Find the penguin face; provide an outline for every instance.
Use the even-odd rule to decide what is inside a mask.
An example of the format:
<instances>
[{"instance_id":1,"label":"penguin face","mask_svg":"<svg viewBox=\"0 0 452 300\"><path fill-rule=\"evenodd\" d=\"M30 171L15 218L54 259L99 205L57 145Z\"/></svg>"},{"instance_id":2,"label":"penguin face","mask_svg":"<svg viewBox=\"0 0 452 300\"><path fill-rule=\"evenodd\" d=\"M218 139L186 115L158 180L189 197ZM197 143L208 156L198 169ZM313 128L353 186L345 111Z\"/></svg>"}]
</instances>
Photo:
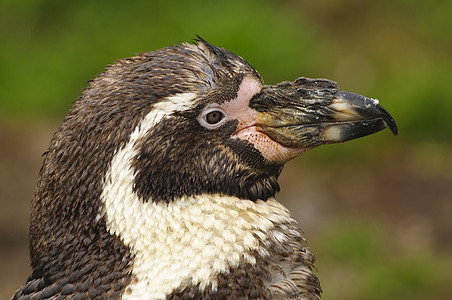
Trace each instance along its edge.
<instances>
[{"instance_id":1,"label":"penguin face","mask_svg":"<svg viewBox=\"0 0 452 300\"><path fill-rule=\"evenodd\" d=\"M136 171L135 180L135 192L145 201L169 200L183 196L191 196L207 193L239 196L245 199L265 199L273 195L278 189L276 178L281 166L280 162L267 160L253 144L237 138L237 133L244 124L253 122L256 112L248 106L252 97L261 91L263 84L256 78L237 73L237 77L215 90L202 94L180 94L169 99L173 105L175 97L182 100L181 106L171 114L167 115L144 136L138 148L139 153L133 163L133 167ZM156 105L168 110L168 104L160 104ZM229 94L217 90L230 90Z\"/></svg>"},{"instance_id":2,"label":"penguin face","mask_svg":"<svg viewBox=\"0 0 452 300\"><path fill-rule=\"evenodd\" d=\"M223 49L214 47L201 40L199 47L202 55L196 62L202 71L192 71L187 75L193 83L201 81L183 89L178 93L159 100L150 113L150 117L161 116L135 146L138 152L134 160L135 178L134 191L145 201L167 201L184 196L193 196L205 193L229 195L252 200L260 199L264 200L274 196L279 189L277 178L284 163L305 151L322 144L342 142L376 132L389 125L393 131L397 131L393 119L375 100L340 90L336 83L328 80L300 78L293 82L286 82L273 86L264 86L260 74L241 58Z\"/></svg>"}]
</instances>

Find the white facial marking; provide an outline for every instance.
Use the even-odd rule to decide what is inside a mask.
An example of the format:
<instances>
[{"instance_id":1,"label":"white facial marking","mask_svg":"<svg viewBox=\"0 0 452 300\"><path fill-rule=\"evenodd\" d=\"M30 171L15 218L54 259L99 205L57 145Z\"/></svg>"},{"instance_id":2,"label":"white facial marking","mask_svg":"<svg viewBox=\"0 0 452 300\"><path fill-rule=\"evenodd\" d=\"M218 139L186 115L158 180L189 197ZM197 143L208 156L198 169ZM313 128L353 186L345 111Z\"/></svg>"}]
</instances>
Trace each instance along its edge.
<instances>
[{"instance_id":1,"label":"white facial marking","mask_svg":"<svg viewBox=\"0 0 452 300\"><path fill-rule=\"evenodd\" d=\"M146 118L142 123L148 124L153 126L159 122L165 117L176 111L183 111L192 108L195 103L194 99L195 99L197 93L182 93L166 98L166 101L160 101L155 104L154 108L150 114ZM147 131L142 134L145 135Z\"/></svg>"},{"instance_id":2,"label":"white facial marking","mask_svg":"<svg viewBox=\"0 0 452 300\"><path fill-rule=\"evenodd\" d=\"M250 251L256 251L262 255L269 255L260 245L266 237L266 233L273 228L275 223L294 221L285 207L273 199L253 202L235 197L215 195L204 195L197 197L184 197L168 204L163 202L154 203L151 199L144 203L133 191L134 171L130 164L138 152L135 143L147 134L150 129L173 112L188 109L194 105L195 94L188 93L177 95L155 105L155 107L134 130L128 143L114 155L105 179L103 191L101 198L105 206L99 217L105 216L108 231L118 236L131 251L134 257L132 274L136 277L126 289L130 292L123 294L123 299L154 299L163 298L175 289L188 281L202 289L211 283L214 290L217 285L214 274L227 271L230 266L237 266L241 260L255 265L256 260Z\"/></svg>"}]
</instances>

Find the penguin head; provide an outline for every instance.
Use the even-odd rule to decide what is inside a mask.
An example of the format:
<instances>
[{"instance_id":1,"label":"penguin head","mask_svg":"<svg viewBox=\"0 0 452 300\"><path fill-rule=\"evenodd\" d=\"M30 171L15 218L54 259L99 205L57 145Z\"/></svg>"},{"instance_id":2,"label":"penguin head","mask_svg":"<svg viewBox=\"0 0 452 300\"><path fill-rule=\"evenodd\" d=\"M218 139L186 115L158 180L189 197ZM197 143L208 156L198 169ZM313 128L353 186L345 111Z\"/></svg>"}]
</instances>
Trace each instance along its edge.
<instances>
[{"instance_id":1,"label":"penguin head","mask_svg":"<svg viewBox=\"0 0 452 300\"><path fill-rule=\"evenodd\" d=\"M75 102L53 138L46 154L32 205L30 237L30 250L35 277L60 271L69 277L78 264L70 264L84 256L92 266L104 266L104 274L115 274L124 281L134 264L150 273L157 271L155 253L167 253L175 239L167 232L179 231L183 219L186 232L194 232L188 225L190 216L203 227L206 241L212 228L200 212L217 212L222 215L225 222L237 214L224 215L223 211L234 206L252 212L247 218L256 222L236 229L236 233L248 227L261 227L263 235L269 230L267 219L291 221L287 211L271 201L279 189L277 179L285 163L305 151L323 144L342 142L374 133L388 126L396 135L397 131L394 119L373 99L340 90L335 82L323 79L299 78L292 82L284 82L274 85L265 85L259 73L242 58L225 49L213 46L199 37L196 44L185 43L119 60L94 79ZM266 253L249 235L231 238L231 243L243 239L241 248ZM189 211L187 207L196 202L205 204L207 197L211 203ZM231 264L251 255L237 254ZM156 245L163 240L167 243L160 250ZM222 203L218 211L213 203ZM205 274L197 275L201 278L212 278ZM217 271L226 268L221 264ZM181 269L192 270L184 265Z\"/></svg>"}]
</instances>

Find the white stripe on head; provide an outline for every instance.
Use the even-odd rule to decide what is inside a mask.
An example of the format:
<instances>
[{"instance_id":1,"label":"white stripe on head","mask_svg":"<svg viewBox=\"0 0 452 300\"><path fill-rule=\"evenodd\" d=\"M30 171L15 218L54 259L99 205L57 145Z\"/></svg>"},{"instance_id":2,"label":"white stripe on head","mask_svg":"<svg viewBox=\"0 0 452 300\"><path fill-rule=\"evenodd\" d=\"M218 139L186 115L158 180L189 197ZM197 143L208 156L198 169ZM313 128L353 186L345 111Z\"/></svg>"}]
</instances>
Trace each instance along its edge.
<instances>
[{"instance_id":1,"label":"white stripe on head","mask_svg":"<svg viewBox=\"0 0 452 300\"><path fill-rule=\"evenodd\" d=\"M162 119L168 116L177 111L184 111L192 108L196 102L195 99L197 95L194 93L181 93L167 98L163 101L160 101L155 104L152 110L144 119L132 134L130 140L128 144L133 144L132 147L138 139L146 135L149 129L150 129L160 122Z\"/></svg>"},{"instance_id":2,"label":"white stripe on head","mask_svg":"<svg viewBox=\"0 0 452 300\"><path fill-rule=\"evenodd\" d=\"M163 298L175 289L188 281L202 289L211 283L214 290L217 284L214 275L219 272L226 272L230 266L237 266L242 260L255 265L255 258L250 253L256 251L263 256L268 256L268 252L261 247L267 233L278 223L293 221L286 208L275 200L259 201L242 200L236 197L215 195L203 195L195 197L183 197L170 203L149 201L144 202L133 192L134 174L131 162L139 154L135 144L162 120L176 111L186 110L194 106L195 94L188 93L174 96L156 104L154 108L135 129L126 145L115 154L107 172L101 197L104 207L98 218L105 216L108 231L118 236L131 251L134 257L132 274L136 277L126 289L122 299L144 299Z\"/></svg>"}]
</instances>

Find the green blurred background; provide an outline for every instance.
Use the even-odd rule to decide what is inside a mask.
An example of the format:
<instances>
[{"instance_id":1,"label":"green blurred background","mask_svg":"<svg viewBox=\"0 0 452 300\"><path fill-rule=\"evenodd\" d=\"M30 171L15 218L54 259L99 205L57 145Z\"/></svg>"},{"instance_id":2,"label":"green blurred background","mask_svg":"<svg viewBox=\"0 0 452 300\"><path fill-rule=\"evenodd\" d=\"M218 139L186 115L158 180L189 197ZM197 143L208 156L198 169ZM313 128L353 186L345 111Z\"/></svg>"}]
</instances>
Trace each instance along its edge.
<instances>
[{"instance_id":1,"label":"green blurred background","mask_svg":"<svg viewBox=\"0 0 452 300\"><path fill-rule=\"evenodd\" d=\"M270 84L303 76L328 78L337 81L343 89L376 98L396 119L401 132L394 138L388 130L366 138L339 145L325 146L307 153L287 165L281 177L282 192L279 199L288 206L307 234L310 249L317 255L318 272L324 291L324 299L447 299L452 292L452 107L450 75L452 68L452 1L389 0L245 1L116 1L0 0L0 299L7 298L24 282L29 273L27 247L29 204L37 180L42 154L71 104L89 80L116 59L194 39L196 33L211 43L231 50L250 62Z\"/></svg>"}]
</instances>

